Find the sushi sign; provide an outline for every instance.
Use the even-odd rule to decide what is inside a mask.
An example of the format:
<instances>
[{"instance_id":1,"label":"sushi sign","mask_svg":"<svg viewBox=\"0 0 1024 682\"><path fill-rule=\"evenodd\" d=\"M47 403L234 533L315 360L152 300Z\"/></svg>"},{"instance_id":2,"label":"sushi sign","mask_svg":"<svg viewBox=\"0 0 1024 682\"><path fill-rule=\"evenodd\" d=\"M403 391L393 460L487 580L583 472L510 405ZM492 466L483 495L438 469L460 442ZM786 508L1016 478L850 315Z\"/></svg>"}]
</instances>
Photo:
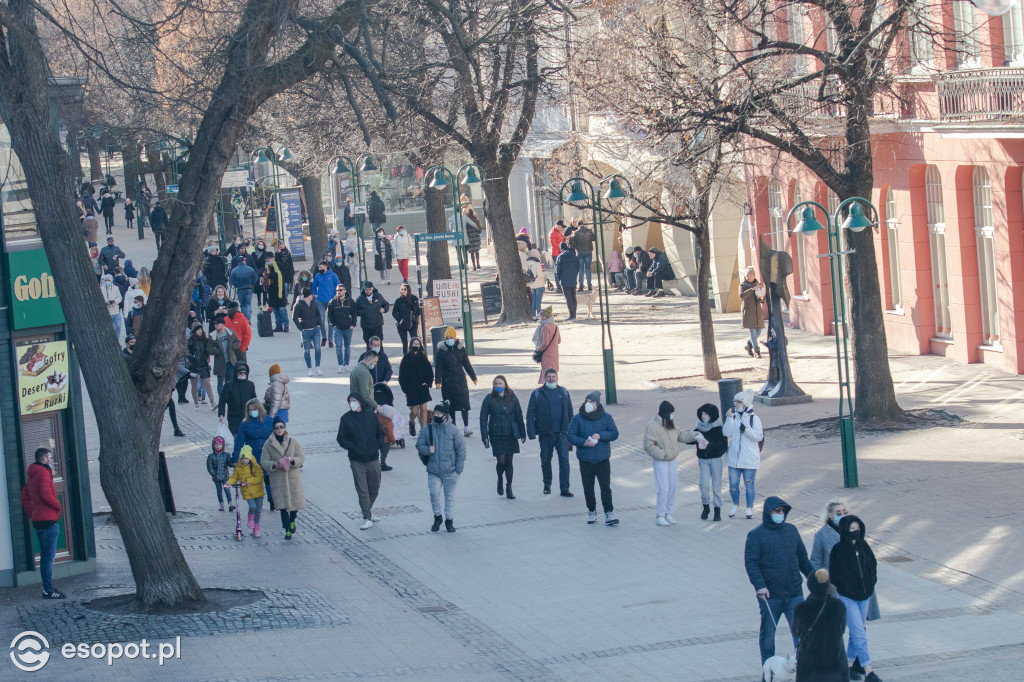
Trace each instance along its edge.
<instances>
[{"instance_id":1,"label":"sushi sign","mask_svg":"<svg viewBox=\"0 0 1024 682\"><path fill-rule=\"evenodd\" d=\"M22 329L60 324L65 322L54 280L45 251L41 249L9 252L5 255L7 259L10 294L12 328Z\"/></svg>"},{"instance_id":2,"label":"sushi sign","mask_svg":"<svg viewBox=\"0 0 1024 682\"><path fill-rule=\"evenodd\" d=\"M18 380L20 412L23 416L67 408L68 404L69 368L67 342L44 339L27 339L16 342L16 351L18 359Z\"/></svg>"}]
</instances>

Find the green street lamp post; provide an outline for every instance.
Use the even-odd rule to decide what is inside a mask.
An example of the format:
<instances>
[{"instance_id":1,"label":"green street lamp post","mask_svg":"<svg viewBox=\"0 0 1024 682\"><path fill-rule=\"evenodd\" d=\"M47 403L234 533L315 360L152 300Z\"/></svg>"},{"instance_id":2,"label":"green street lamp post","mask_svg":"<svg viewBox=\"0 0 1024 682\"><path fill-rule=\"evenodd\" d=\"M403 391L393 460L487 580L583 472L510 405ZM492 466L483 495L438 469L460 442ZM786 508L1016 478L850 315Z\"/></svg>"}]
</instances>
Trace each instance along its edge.
<instances>
[{"instance_id":1,"label":"green street lamp post","mask_svg":"<svg viewBox=\"0 0 1024 682\"><path fill-rule=\"evenodd\" d=\"M274 185L273 189L275 221L278 238L283 240L283 227L279 197L280 186L278 165L279 161L286 161L292 158L290 151L285 146L278 154L269 147L261 147L251 151L250 158L253 163L271 163L273 168ZM251 225L253 242L256 242L255 219L255 203L253 200L251 210Z\"/></svg>"},{"instance_id":2,"label":"green street lamp post","mask_svg":"<svg viewBox=\"0 0 1024 682\"><path fill-rule=\"evenodd\" d=\"M425 191L429 188L444 191L450 188L451 192L455 230L459 235L456 251L462 304L461 309L464 338L467 354L471 355L475 354L472 313L469 297L469 289L467 263L467 249L458 188L460 184L465 184L470 192L472 185L481 183L487 177L482 167L474 163L469 163L462 166L456 174L441 165L431 167L424 175Z\"/></svg>"},{"instance_id":3,"label":"green street lamp post","mask_svg":"<svg viewBox=\"0 0 1024 682\"><path fill-rule=\"evenodd\" d=\"M599 238L600 260L598 264L598 275L599 313L602 331L602 354L605 385L605 404L617 404L614 359L614 349L612 337L607 281L602 272L606 260L604 236L604 218L600 192L590 183L582 177L576 176L565 181L559 190L559 202L574 205L589 203L592 214L591 223L598 228ZM609 188L604 195L605 200L616 201L629 196L621 187L622 176L613 175L600 180L598 187L602 186L605 181L609 181ZM566 187L571 185L569 196L564 196Z\"/></svg>"},{"instance_id":4,"label":"green street lamp post","mask_svg":"<svg viewBox=\"0 0 1024 682\"><path fill-rule=\"evenodd\" d=\"M827 231L829 252L818 257L829 257L840 394L839 399L839 421L845 488L854 488L859 485L854 426L854 403L850 373L845 285L841 274L840 265L842 256L853 254L853 250L841 251L840 229L858 232L875 225L878 217L878 210L869 200L861 197L852 197L840 203L832 217L820 203L809 201L800 202L792 208L786 218L790 232L808 236L823 229ZM826 224L822 225L816 218L814 206L825 215ZM867 218L864 213L864 205L871 209L874 220ZM849 205L848 217L840 223L842 211ZM792 221L794 214L800 215L801 219L794 229ZM801 213L796 213L801 207L805 207Z\"/></svg>"}]
</instances>

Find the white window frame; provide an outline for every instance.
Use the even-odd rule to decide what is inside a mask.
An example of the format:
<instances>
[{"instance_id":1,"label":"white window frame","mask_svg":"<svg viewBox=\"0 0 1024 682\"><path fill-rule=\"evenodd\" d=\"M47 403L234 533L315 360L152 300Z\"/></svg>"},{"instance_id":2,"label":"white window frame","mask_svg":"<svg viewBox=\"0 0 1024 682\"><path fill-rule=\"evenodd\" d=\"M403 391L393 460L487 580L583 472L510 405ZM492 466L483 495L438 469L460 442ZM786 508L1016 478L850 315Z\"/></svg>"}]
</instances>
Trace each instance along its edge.
<instances>
[{"instance_id":1,"label":"white window frame","mask_svg":"<svg viewBox=\"0 0 1024 682\"><path fill-rule=\"evenodd\" d=\"M1002 16L1004 47L1004 66L1019 66L1024 65L1024 0L1016 0L1007 12Z\"/></svg>"},{"instance_id":2,"label":"white window frame","mask_svg":"<svg viewBox=\"0 0 1024 682\"><path fill-rule=\"evenodd\" d=\"M979 26L978 19L974 5L970 0L953 0L953 11L954 35L956 53L955 57L957 68L976 68L980 67L981 51L981 43L979 37Z\"/></svg>"},{"instance_id":3,"label":"white window frame","mask_svg":"<svg viewBox=\"0 0 1024 682\"><path fill-rule=\"evenodd\" d=\"M804 22L805 13L802 4L795 2L790 2L786 7L786 15L788 39L789 42L802 45L806 44L806 36ZM804 73L807 69L807 58L803 55L794 55L792 58L792 69L794 73Z\"/></svg>"},{"instance_id":4,"label":"white window frame","mask_svg":"<svg viewBox=\"0 0 1024 682\"><path fill-rule=\"evenodd\" d=\"M989 175L985 168L976 166L972 174L975 230L977 244L979 273L979 292L981 307L982 328L983 338L982 345L990 347L998 347L1000 343L999 313L994 248L994 232L991 184Z\"/></svg>"},{"instance_id":5,"label":"white window frame","mask_svg":"<svg viewBox=\"0 0 1024 682\"><path fill-rule=\"evenodd\" d=\"M931 270L934 293L935 325L936 338L952 339L945 233L944 208L942 194L941 177L936 166L930 165L926 167L925 182Z\"/></svg>"},{"instance_id":6,"label":"white window frame","mask_svg":"<svg viewBox=\"0 0 1024 682\"><path fill-rule=\"evenodd\" d=\"M914 74L929 70L933 67L933 56L934 52L931 35L927 28L919 26L911 29L910 44L909 43L911 70ZM930 12L926 0L917 0L910 12L911 19L919 24L930 25Z\"/></svg>"},{"instance_id":7,"label":"white window frame","mask_svg":"<svg viewBox=\"0 0 1024 682\"><path fill-rule=\"evenodd\" d=\"M896 213L896 205L893 191L890 186L887 190L885 201L886 213L886 235L889 263L890 295L891 310L902 311L902 291L900 278L901 274L899 254L898 231L898 219Z\"/></svg>"},{"instance_id":8,"label":"white window frame","mask_svg":"<svg viewBox=\"0 0 1024 682\"><path fill-rule=\"evenodd\" d=\"M809 296L809 290L807 279L806 252L806 242L807 238L801 235L794 240L796 245L798 274L797 287L797 295L802 296ZM793 190L792 207L802 202L802 196L799 184L795 184Z\"/></svg>"},{"instance_id":9,"label":"white window frame","mask_svg":"<svg viewBox=\"0 0 1024 682\"><path fill-rule=\"evenodd\" d=\"M769 181L768 190L768 201L770 221L770 233L772 248L776 250L783 250L785 247L785 232L781 186L777 179L773 178Z\"/></svg>"}]
</instances>

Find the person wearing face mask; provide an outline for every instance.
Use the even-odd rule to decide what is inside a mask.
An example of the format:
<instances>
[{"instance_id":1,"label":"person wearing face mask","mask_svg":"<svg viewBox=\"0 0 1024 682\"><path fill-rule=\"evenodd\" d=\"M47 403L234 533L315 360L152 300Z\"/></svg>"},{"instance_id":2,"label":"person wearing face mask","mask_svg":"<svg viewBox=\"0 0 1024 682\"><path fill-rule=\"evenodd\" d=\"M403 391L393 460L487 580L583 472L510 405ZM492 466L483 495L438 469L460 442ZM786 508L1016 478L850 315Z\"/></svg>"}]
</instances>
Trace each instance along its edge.
<instances>
[{"instance_id":1,"label":"person wearing face mask","mask_svg":"<svg viewBox=\"0 0 1024 682\"><path fill-rule=\"evenodd\" d=\"M413 255L414 251L414 239L402 225L398 225L396 233L393 239L393 248L399 271L402 276L404 284L408 284L409 262Z\"/></svg>"},{"instance_id":2,"label":"person wearing face mask","mask_svg":"<svg viewBox=\"0 0 1024 682\"><path fill-rule=\"evenodd\" d=\"M443 340L437 344L438 353L435 358L435 386L442 389L442 399L450 404L452 416L457 411L461 411L464 426L463 435L467 437L473 434L469 426L469 412L470 408L468 384L466 378L467 373L475 385L477 381L477 377L468 357L464 344L458 339L454 327L448 326L445 331Z\"/></svg>"},{"instance_id":3,"label":"person wearing face mask","mask_svg":"<svg viewBox=\"0 0 1024 682\"><path fill-rule=\"evenodd\" d=\"M568 452L567 430L571 419L571 399L567 390L558 385L557 372L554 368L546 368L544 372L545 384L533 391L528 404L526 422L528 439L532 440L539 437L540 453L544 494L550 494L553 477L551 465L553 452L557 452L559 473L559 480L562 497L574 497L570 490L570 466Z\"/></svg>"},{"instance_id":4,"label":"person wearing face mask","mask_svg":"<svg viewBox=\"0 0 1024 682\"><path fill-rule=\"evenodd\" d=\"M392 267L393 253L392 245L383 228L379 228L375 230L375 237L373 243L374 263L375 269L379 274L381 281L387 285L390 285L390 271Z\"/></svg>"},{"instance_id":5,"label":"person wearing face mask","mask_svg":"<svg viewBox=\"0 0 1024 682\"><path fill-rule=\"evenodd\" d=\"M569 442L575 446L588 513L587 524L594 524L597 518L594 485L596 479L599 485L606 526L613 526L620 523L614 514L610 484L610 443L618 439L619 433L612 416L606 412L600 401L600 392L594 391L586 395L584 403L570 421L567 436Z\"/></svg>"},{"instance_id":6,"label":"person wearing face mask","mask_svg":"<svg viewBox=\"0 0 1024 682\"><path fill-rule=\"evenodd\" d=\"M295 270L292 256L284 241L276 240L272 243L275 249L274 258L280 272L281 272L285 287L285 297L287 298L291 293L292 287L295 277Z\"/></svg>"},{"instance_id":7,"label":"person wearing face mask","mask_svg":"<svg viewBox=\"0 0 1024 682\"><path fill-rule=\"evenodd\" d=\"M222 315L217 315L214 320L214 331L210 333L210 338L218 344L220 352L214 355L214 373L217 377L218 395L222 391L226 381L230 381L234 376L235 368L245 361L245 354L241 348L241 340L235 332L227 326L227 318Z\"/></svg>"},{"instance_id":8,"label":"person wearing face mask","mask_svg":"<svg viewBox=\"0 0 1024 682\"><path fill-rule=\"evenodd\" d=\"M840 540L831 549L829 561L830 579L846 609L846 624L849 631L849 641L847 649L847 660L851 669L851 679L859 679L863 672L865 682L880 682L878 675L872 671L871 659L868 651L865 625L868 614L870 599L874 592L877 576L877 562L872 550L865 540L865 527L860 518L854 515L844 515L838 525Z\"/></svg>"},{"instance_id":9,"label":"person wearing face mask","mask_svg":"<svg viewBox=\"0 0 1024 682\"><path fill-rule=\"evenodd\" d=\"M480 430L484 448L491 448L496 461L497 485L498 496L504 495L509 499L515 499L511 486L513 475L513 455L520 452L519 444L526 442L526 431L521 404L504 376L498 374L492 382L492 391L482 402L480 414Z\"/></svg>"},{"instance_id":10,"label":"person wearing face mask","mask_svg":"<svg viewBox=\"0 0 1024 682\"><path fill-rule=\"evenodd\" d=\"M694 432L678 429L674 421L674 406L667 401L662 401L655 417L650 420L645 428L644 441L645 452L652 458L657 493L656 514L656 526L667 526L677 523L672 516L677 489L679 444L697 442Z\"/></svg>"},{"instance_id":11,"label":"person wearing face mask","mask_svg":"<svg viewBox=\"0 0 1024 682\"><path fill-rule=\"evenodd\" d=\"M532 339L535 348L534 355L535 361L537 352L542 353L539 361L541 368L538 384L543 384L545 373L548 369L559 370L559 347L561 340L559 328L553 317L553 308L550 306L540 311L540 318Z\"/></svg>"},{"instance_id":12,"label":"person wearing face mask","mask_svg":"<svg viewBox=\"0 0 1024 682\"><path fill-rule=\"evenodd\" d=\"M286 333L289 329L288 302L288 296L284 276L275 259L267 258L265 276L267 305L273 310L275 319L274 332Z\"/></svg>"},{"instance_id":13,"label":"person wearing face mask","mask_svg":"<svg viewBox=\"0 0 1024 682\"><path fill-rule=\"evenodd\" d=\"M241 313L248 321L251 317L252 299L254 291L258 284L258 275L256 270L249 265L247 259L240 254L238 263L232 267L229 278L229 282L235 289Z\"/></svg>"},{"instance_id":14,"label":"person wearing face mask","mask_svg":"<svg viewBox=\"0 0 1024 682\"><path fill-rule=\"evenodd\" d=\"M223 385L223 389L219 390L218 412L220 423L224 423L226 419L229 430L233 435L238 433L239 426L246 414L246 407L250 401L257 399L255 385L249 378L249 368L246 363L241 362L236 365L234 378Z\"/></svg>"},{"instance_id":15,"label":"person wearing face mask","mask_svg":"<svg viewBox=\"0 0 1024 682\"><path fill-rule=\"evenodd\" d=\"M314 300L311 288L306 288L302 290L302 298L295 304L292 314L292 318L301 334L304 359L308 370L308 376L323 375L320 366L321 361L320 324L321 320L319 310ZM311 355L311 349L315 355L315 369Z\"/></svg>"},{"instance_id":16,"label":"person wearing face mask","mask_svg":"<svg viewBox=\"0 0 1024 682\"><path fill-rule=\"evenodd\" d=\"M138 338L145 313L145 297L140 293L134 297L133 308L126 314L126 336L131 335Z\"/></svg>"},{"instance_id":17,"label":"person wearing face mask","mask_svg":"<svg viewBox=\"0 0 1024 682\"><path fill-rule=\"evenodd\" d=\"M360 320L360 325L366 347L369 348L370 338L374 337L383 338L384 313L389 310L390 305L370 281L365 281L362 292L358 297L355 305L356 313Z\"/></svg>"},{"instance_id":18,"label":"person wearing face mask","mask_svg":"<svg viewBox=\"0 0 1024 682\"><path fill-rule=\"evenodd\" d=\"M775 633L778 622L784 614L792 631L794 619L794 609L803 599L802 585L804 577L810 576L813 571L803 542L796 527L786 522L786 518L792 507L779 497L771 496L765 500L762 516L762 524L750 531L746 539L744 554L745 569L749 580L755 589L761 616L759 643L762 665L769 658L775 655ZM799 644L794 634L794 648Z\"/></svg>"},{"instance_id":19,"label":"person wearing face mask","mask_svg":"<svg viewBox=\"0 0 1024 682\"><path fill-rule=\"evenodd\" d=\"M412 294L411 288L407 283L403 283L400 287L399 295L396 299L393 306L392 315L396 322L396 326L402 343L403 355L408 352L408 341L410 337L414 338L418 336L418 329L421 310L418 298Z\"/></svg>"},{"instance_id":20,"label":"person wearing face mask","mask_svg":"<svg viewBox=\"0 0 1024 682\"><path fill-rule=\"evenodd\" d=\"M236 465L242 447L247 445L251 448L257 464L260 463L264 446L267 440L273 433L273 418L268 415L261 401L257 399L252 399L246 405L246 415L240 425L234 440L234 447L232 457L232 466ZM271 511L275 509L272 492L269 486L269 481L265 473L264 478L267 489L267 496Z\"/></svg>"},{"instance_id":21,"label":"person wearing face mask","mask_svg":"<svg viewBox=\"0 0 1024 682\"><path fill-rule=\"evenodd\" d=\"M331 300L336 294L336 289L340 282L336 274L330 268L329 262L323 261L318 264L318 271L313 280L312 292L316 300L316 304L319 313L321 333L320 346L328 346L328 331L327 308ZM330 347L334 347L333 340L330 340Z\"/></svg>"},{"instance_id":22,"label":"person wearing face mask","mask_svg":"<svg viewBox=\"0 0 1024 682\"><path fill-rule=\"evenodd\" d=\"M723 433L722 423L719 418L719 409L715 404L707 403L698 408L694 435L697 446L696 452L699 466L699 487L701 495L702 508L701 519L708 520L710 510L709 506L714 503L714 514L713 521L721 521L721 511L722 501L720 492L721 488L723 458L728 449L728 440Z\"/></svg>"},{"instance_id":23,"label":"person wearing face mask","mask_svg":"<svg viewBox=\"0 0 1024 682\"><path fill-rule=\"evenodd\" d=\"M333 337L331 344L335 346L338 365L337 374L349 371L352 335L356 320L354 303L347 293L347 287L340 283L335 290L336 295L329 303L327 309L327 317L331 326L330 330Z\"/></svg>"},{"instance_id":24,"label":"person wearing face mask","mask_svg":"<svg viewBox=\"0 0 1024 682\"><path fill-rule=\"evenodd\" d=\"M370 346L368 350L376 355L377 359L376 364L369 370L375 386L381 383L387 384L393 376L393 370L392 365L388 356L382 347L381 339L373 336L370 340Z\"/></svg>"},{"instance_id":25,"label":"person wearing face mask","mask_svg":"<svg viewBox=\"0 0 1024 682\"><path fill-rule=\"evenodd\" d=\"M301 469L304 463L304 455L301 445L287 433L286 422L279 417L273 419L273 436L265 442L260 465L268 477L269 488L279 510L286 539L290 539L296 531L296 513L306 507Z\"/></svg>"},{"instance_id":26,"label":"person wearing face mask","mask_svg":"<svg viewBox=\"0 0 1024 682\"><path fill-rule=\"evenodd\" d=\"M434 380L434 372L420 339L414 336L410 342L409 352L405 354L401 361L399 371L399 385L406 397L409 412L410 436L416 436L416 422L418 418L421 428L425 427L427 422L427 404L431 399L430 388Z\"/></svg>"},{"instance_id":27,"label":"person wearing face mask","mask_svg":"<svg viewBox=\"0 0 1024 682\"><path fill-rule=\"evenodd\" d=\"M301 297L301 293L304 288L308 288L312 289L312 284L313 276L311 272L307 270L301 270L298 274L298 281L293 290L292 304L293 308Z\"/></svg>"},{"instance_id":28,"label":"person wearing face mask","mask_svg":"<svg viewBox=\"0 0 1024 682\"><path fill-rule=\"evenodd\" d=\"M347 291L351 291L352 287L351 274L344 262L344 258L340 254L333 256L330 260L330 267L332 271L337 277L341 285L345 287Z\"/></svg>"},{"instance_id":29,"label":"person wearing face mask","mask_svg":"<svg viewBox=\"0 0 1024 682\"><path fill-rule=\"evenodd\" d=\"M117 339L121 337L123 319L121 309L122 295L119 289L113 282L113 275L103 274L101 282L101 294L114 327Z\"/></svg>"},{"instance_id":30,"label":"person wearing face mask","mask_svg":"<svg viewBox=\"0 0 1024 682\"><path fill-rule=\"evenodd\" d=\"M733 503L729 514L730 518L734 517L738 509L739 499L739 487L741 476L744 482L746 501L745 515L747 519L753 519L753 504L755 497L755 478L760 461L760 444L764 436L761 420L752 410L753 390L748 390L737 394L734 398L734 407L727 412L722 434L730 440L726 458L729 474L730 495Z\"/></svg>"},{"instance_id":31,"label":"person wearing face mask","mask_svg":"<svg viewBox=\"0 0 1024 682\"><path fill-rule=\"evenodd\" d=\"M212 246L205 256L203 267L203 273L206 278L207 282L211 287L226 286L227 280L226 260L220 255L218 247Z\"/></svg>"},{"instance_id":32,"label":"person wearing face mask","mask_svg":"<svg viewBox=\"0 0 1024 682\"><path fill-rule=\"evenodd\" d=\"M362 240L358 237L354 226L350 226L346 223L347 228L345 240L343 244L343 254L346 266L349 268L350 276L350 281L353 286L360 282L360 258L359 253L363 246ZM355 290L350 288L351 292Z\"/></svg>"},{"instance_id":33,"label":"person wearing face mask","mask_svg":"<svg viewBox=\"0 0 1024 682\"><path fill-rule=\"evenodd\" d=\"M377 354L367 349L359 358L359 362L352 370L350 374L350 392L361 397L364 403L371 410L375 412L378 406L374 399L374 374L378 360Z\"/></svg>"},{"instance_id":34,"label":"person wearing face mask","mask_svg":"<svg viewBox=\"0 0 1024 682\"><path fill-rule=\"evenodd\" d=\"M201 383L209 397L209 402L213 404L213 389L210 379L211 373L208 359L221 353L221 346L214 340L206 336L204 328L197 322L193 327L190 337L187 343L187 365L190 372L190 379L193 401L197 412L200 408L200 403L207 404L207 398L200 399L198 392L198 387Z\"/></svg>"},{"instance_id":35,"label":"person wearing face mask","mask_svg":"<svg viewBox=\"0 0 1024 682\"><path fill-rule=\"evenodd\" d=\"M427 470L428 486L434 519L431 531L438 532L443 519L447 532L451 533L456 531L453 520L454 510L454 495L458 479L464 468L466 453L465 443L456 426L450 422L447 403L435 405L433 421L422 430L416 444L417 451Z\"/></svg>"},{"instance_id":36,"label":"person wearing face mask","mask_svg":"<svg viewBox=\"0 0 1024 682\"><path fill-rule=\"evenodd\" d=\"M380 519L374 515L372 509L380 489L381 471L379 452L384 440L384 431L374 412L374 408L359 394L351 393L347 399L349 410L340 419L336 440L341 448L347 451L356 491L363 518L360 530L368 530Z\"/></svg>"},{"instance_id":37,"label":"person wearing face mask","mask_svg":"<svg viewBox=\"0 0 1024 682\"><path fill-rule=\"evenodd\" d=\"M226 287L222 285L218 285L213 288L210 300L206 306L205 315L208 322L208 331L212 332L214 328L213 323L214 319L218 314L223 315L227 314L227 305L232 302L228 297Z\"/></svg>"}]
</instances>

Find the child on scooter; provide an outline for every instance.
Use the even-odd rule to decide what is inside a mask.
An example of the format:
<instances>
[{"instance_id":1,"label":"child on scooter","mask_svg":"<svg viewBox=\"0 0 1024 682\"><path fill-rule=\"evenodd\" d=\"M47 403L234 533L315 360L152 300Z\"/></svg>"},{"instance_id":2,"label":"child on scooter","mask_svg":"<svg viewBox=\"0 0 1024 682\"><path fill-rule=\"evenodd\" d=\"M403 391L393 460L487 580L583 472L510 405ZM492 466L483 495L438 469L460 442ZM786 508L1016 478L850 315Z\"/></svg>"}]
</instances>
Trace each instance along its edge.
<instances>
[{"instance_id":1,"label":"child on scooter","mask_svg":"<svg viewBox=\"0 0 1024 682\"><path fill-rule=\"evenodd\" d=\"M251 447L247 445L241 448L239 459L232 475L224 485L226 489L237 483L240 484L242 497L247 501L249 511L247 525L253 532L253 537L260 537L260 518L265 494L263 470L254 458Z\"/></svg>"}]
</instances>

